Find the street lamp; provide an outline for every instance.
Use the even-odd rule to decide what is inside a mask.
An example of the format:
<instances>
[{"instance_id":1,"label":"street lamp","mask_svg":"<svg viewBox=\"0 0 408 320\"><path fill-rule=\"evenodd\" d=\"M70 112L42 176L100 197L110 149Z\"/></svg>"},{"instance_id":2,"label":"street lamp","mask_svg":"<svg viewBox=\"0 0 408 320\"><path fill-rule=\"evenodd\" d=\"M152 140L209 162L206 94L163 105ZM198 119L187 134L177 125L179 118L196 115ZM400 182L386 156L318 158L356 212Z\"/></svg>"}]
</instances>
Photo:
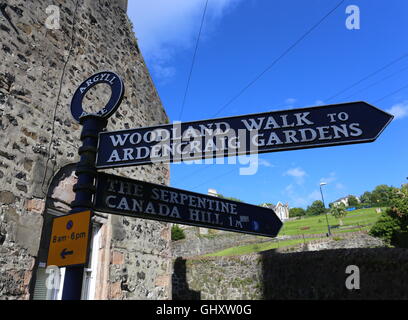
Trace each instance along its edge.
<instances>
[{"instance_id":1,"label":"street lamp","mask_svg":"<svg viewBox=\"0 0 408 320\"><path fill-rule=\"evenodd\" d=\"M327 183L323 182L321 182L320 185L320 191L322 199L322 201L325 211L326 211L324 199L323 197L322 186L327 185ZM329 224L328 219L327 212L325 212L326 219L328 231L328 236L331 236L331 233Z\"/></svg>"}]
</instances>

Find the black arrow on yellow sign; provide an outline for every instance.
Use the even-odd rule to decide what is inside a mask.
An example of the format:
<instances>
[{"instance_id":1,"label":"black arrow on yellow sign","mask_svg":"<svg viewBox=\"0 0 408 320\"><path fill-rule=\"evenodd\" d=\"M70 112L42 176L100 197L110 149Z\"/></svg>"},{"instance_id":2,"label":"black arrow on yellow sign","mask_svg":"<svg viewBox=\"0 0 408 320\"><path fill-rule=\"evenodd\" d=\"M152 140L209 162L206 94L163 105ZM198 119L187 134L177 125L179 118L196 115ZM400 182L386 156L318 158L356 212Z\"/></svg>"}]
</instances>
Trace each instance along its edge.
<instances>
[{"instance_id":1,"label":"black arrow on yellow sign","mask_svg":"<svg viewBox=\"0 0 408 320\"><path fill-rule=\"evenodd\" d=\"M61 255L60 253L62 259L65 259L67 255L73 255L74 251L68 251L66 250L68 249L64 248L61 253Z\"/></svg>"}]
</instances>

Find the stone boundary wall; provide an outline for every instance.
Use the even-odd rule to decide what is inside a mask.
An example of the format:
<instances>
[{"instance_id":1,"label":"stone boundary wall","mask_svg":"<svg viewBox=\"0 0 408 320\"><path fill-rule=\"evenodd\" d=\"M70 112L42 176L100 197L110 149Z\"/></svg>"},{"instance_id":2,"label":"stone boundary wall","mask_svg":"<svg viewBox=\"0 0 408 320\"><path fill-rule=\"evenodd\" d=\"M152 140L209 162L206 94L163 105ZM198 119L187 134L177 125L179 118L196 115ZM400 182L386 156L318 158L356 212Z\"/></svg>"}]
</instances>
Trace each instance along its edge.
<instances>
[{"instance_id":1,"label":"stone boundary wall","mask_svg":"<svg viewBox=\"0 0 408 320\"><path fill-rule=\"evenodd\" d=\"M367 232L363 231L358 231L360 232L348 233L341 236L332 237L309 241L305 243L302 243L292 246L283 247L276 250L281 253L288 252L315 251L337 249L367 248L387 247L381 239L370 236Z\"/></svg>"},{"instance_id":2,"label":"stone boundary wall","mask_svg":"<svg viewBox=\"0 0 408 320\"><path fill-rule=\"evenodd\" d=\"M225 300L246 299L339 299L353 300L368 299L408 299L408 249L372 248L327 250L311 252L301 252L281 254L273 250L257 254L231 257L176 259L174 266L173 283L173 299L221 299ZM346 268L350 265L359 266L360 278L360 289L351 291L346 288L345 283L350 274L346 274Z\"/></svg>"},{"instance_id":3,"label":"stone boundary wall","mask_svg":"<svg viewBox=\"0 0 408 320\"><path fill-rule=\"evenodd\" d=\"M270 238L251 235L228 232L217 233L213 235L204 235L198 236L191 227L185 230L186 235L186 239L172 242L172 254L174 258L181 257L191 257L203 255L219 251L236 246L242 246L255 243L274 242L296 239L302 239L303 235L288 236L284 236L276 238ZM308 251L325 249L346 248L375 247L384 246L381 240L368 236L366 231L357 231L336 235L330 238L325 238L308 242L306 247L302 244L296 245L290 247L291 251ZM325 234L309 234L304 236L305 239L319 237L325 237ZM341 238L341 240L334 240Z\"/></svg>"},{"instance_id":4,"label":"stone boundary wall","mask_svg":"<svg viewBox=\"0 0 408 320\"><path fill-rule=\"evenodd\" d=\"M186 239L175 241L172 242L172 254L174 258L181 257L189 257L207 254L239 245L244 245L254 243L273 241L272 238L263 237L251 235L228 232L219 233L212 235L203 235L199 236L188 230L187 233Z\"/></svg>"}]
</instances>

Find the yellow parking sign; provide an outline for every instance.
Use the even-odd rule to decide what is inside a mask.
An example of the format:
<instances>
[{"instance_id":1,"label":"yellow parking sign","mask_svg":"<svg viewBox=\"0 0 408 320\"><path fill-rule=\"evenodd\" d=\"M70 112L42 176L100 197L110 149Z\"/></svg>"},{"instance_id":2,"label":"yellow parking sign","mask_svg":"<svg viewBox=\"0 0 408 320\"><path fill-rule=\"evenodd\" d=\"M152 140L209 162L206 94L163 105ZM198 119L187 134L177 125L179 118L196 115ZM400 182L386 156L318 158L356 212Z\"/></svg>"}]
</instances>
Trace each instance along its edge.
<instances>
[{"instance_id":1,"label":"yellow parking sign","mask_svg":"<svg viewBox=\"0 0 408 320\"><path fill-rule=\"evenodd\" d=\"M53 223L48 255L47 266L53 265L61 267L76 265L82 265L87 263L88 250L90 235L91 215L91 211L87 211L54 218Z\"/></svg>"}]
</instances>

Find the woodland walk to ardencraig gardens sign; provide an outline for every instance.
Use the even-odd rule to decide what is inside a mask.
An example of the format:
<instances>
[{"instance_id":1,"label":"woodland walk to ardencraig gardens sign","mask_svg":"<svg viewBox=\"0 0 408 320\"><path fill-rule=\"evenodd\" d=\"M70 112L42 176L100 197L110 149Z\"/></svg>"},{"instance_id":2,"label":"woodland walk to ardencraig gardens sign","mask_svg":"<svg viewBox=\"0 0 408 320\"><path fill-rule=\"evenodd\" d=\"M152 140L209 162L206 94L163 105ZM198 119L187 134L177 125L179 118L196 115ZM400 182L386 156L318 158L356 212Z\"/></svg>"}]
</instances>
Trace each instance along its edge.
<instances>
[{"instance_id":1,"label":"woodland walk to ardencraig gardens sign","mask_svg":"<svg viewBox=\"0 0 408 320\"><path fill-rule=\"evenodd\" d=\"M105 168L109 168L149 164L156 162L176 162L192 160L311 148L369 142L374 141L391 121L393 116L363 101L323 106L279 111L215 119L138 128L109 132L104 129L98 134L95 167L98 171ZM223 199L216 200L209 196L105 174L98 172L95 176L97 186L92 209L110 213L171 222L270 236L275 237L283 224L273 210ZM101 83L107 84L111 87L112 95L106 107L94 116L106 119L112 115L120 105L124 92L124 84L119 76L111 72L101 72L87 79L76 91L71 106L72 115L78 120L89 116L82 108L82 100L89 89Z\"/></svg>"},{"instance_id":2,"label":"woodland walk to ardencraig gardens sign","mask_svg":"<svg viewBox=\"0 0 408 320\"><path fill-rule=\"evenodd\" d=\"M110 132L102 132L99 137L99 143L96 167L99 169L147 164L155 162L177 162L190 160L242 155L320 147L368 142L374 141L388 124L392 120L392 116L375 107L363 102L354 102L341 104L308 108L286 110L216 119L139 128Z\"/></svg>"}]
</instances>

